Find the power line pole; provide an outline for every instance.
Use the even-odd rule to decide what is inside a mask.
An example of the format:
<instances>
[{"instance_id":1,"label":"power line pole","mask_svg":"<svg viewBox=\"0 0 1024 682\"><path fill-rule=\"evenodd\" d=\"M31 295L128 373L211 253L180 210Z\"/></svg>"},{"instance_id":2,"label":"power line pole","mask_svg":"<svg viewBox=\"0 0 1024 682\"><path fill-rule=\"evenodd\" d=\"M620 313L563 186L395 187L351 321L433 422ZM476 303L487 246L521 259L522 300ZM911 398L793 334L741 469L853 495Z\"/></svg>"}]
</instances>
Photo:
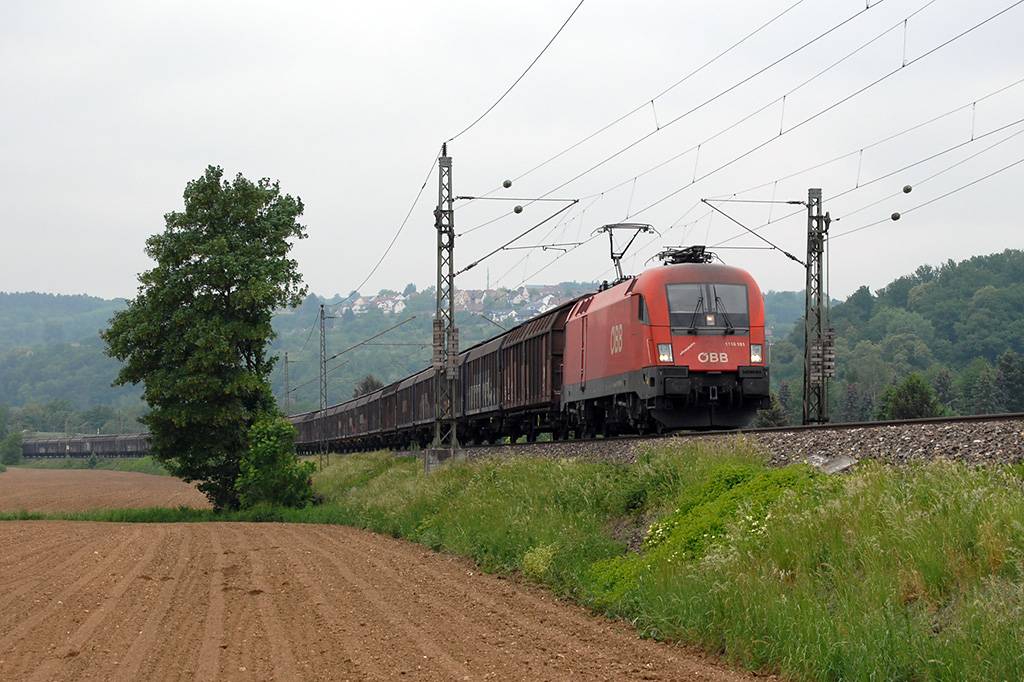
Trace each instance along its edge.
<instances>
[{"instance_id":1,"label":"power line pole","mask_svg":"<svg viewBox=\"0 0 1024 682\"><path fill-rule=\"evenodd\" d=\"M322 411L327 405L327 378L326 365L327 361L326 352L325 325L325 312L324 305L321 303L319 316L320 334L320 401L319 406Z\"/></svg>"},{"instance_id":2,"label":"power line pole","mask_svg":"<svg viewBox=\"0 0 1024 682\"><path fill-rule=\"evenodd\" d=\"M291 401L290 394L291 396L289 370L289 361L287 350L284 354L284 372L285 394L285 414L289 416L291 412L290 405Z\"/></svg>"},{"instance_id":3,"label":"power line pole","mask_svg":"<svg viewBox=\"0 0 1024 682\"><path fill-rule=\"evenodd\" d=\"M326 367L327 361L326 348L325 322L326 318L324 304L320 304L320 410L323 411L327 405L327 372ZM329 463L329 455L327 449L324 417L321 413L321 418L317 420L319 433L320 449L319 466L321 470Z\"/></svg>"},{"instance_id":4,"label":"power line pole","mask_svg":"<svg viewBox=\"0 0 1024 682\"><path fill-rule=\"evenodd\" d=\"M435 225L437 232L437 258L436 313L433 325L433 354L432 365L435 371L435 415L434 438L430 449L449 451L446 453L436 452L432 455L439 460L454 455L459 446L456 430L455 408L458 347L458 330L455 324L454 253L455 238L452 181L452 159L448 156L445 142L439 162L439 186L438 203L435 212ZM429 456L426 465L430 469Z\"/></svg>"},{"instance_id":5,"label":"power line pole","mask_svg":"<svg viewBox=\"0 0 1024 682\"><path fill-rule=\"evenodd\" d=\"M805 335L803 402L803 424L827 423L829 419L828 392L828 379L835 376L834 330L828 326L828 295L823 284L823 256L831 218L827 213L822 216L822 192L820 188L810 188L808 195L808 226L805 297Z\"/></svg>"}]
</instances>

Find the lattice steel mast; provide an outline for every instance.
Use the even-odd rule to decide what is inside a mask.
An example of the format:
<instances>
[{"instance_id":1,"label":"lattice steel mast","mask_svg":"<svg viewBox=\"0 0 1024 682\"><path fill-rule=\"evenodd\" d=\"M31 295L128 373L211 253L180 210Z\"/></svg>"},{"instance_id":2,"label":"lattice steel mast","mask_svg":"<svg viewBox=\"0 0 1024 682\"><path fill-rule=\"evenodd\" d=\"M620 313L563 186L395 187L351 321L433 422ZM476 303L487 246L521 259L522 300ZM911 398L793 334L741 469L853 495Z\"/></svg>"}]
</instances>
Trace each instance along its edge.
<instances>
[{"instance_id":1,"label":"lattice steel mast","mask_svg":"<svg viewBox=\"0 0 1024 682\"><path fill-rule=\"evenodd\" d=\"M828 326L828 295L823 284L823 255L831 218L827 213L822 215L822 189L810 188L808 195L808 225L805 300L805 344L803 398L803 424L825 423L829 421L828 388L828 379L835 376L834 330Z\"/></svg>"},{"instance_id":2,"label":"lattice steel mast","mask_svg":"<svg viewBox=\"0 0 1024 682\"><path fill-rule=\"evenodd\" d=\"M445 142L439 162L439 191L437 207L435 211L435 225L437 232L437 306L433 329L433 358L432 365L435 371L435 417L434 438L430 448L455 450L459 448L456 430L455 410L456 382L456 365L458 354L458 330L455 324L454 247L455 243L452 179L452 160L447 154L447 146Z\"/></svg>"},{"instance_id":3,"label":"lattice steel mast","mask_svg":"<svg viewBox=\"0 0 1024 682\"><path fill-rule=\"evenodd\" d=\"M320 370L319 374L320 384L320 403L321 417L318 421L319 438L320 442L319 465L320 470L324 469L325 463L329 466L329 455L324 428L325 420L322 415L322 411L327 407L327 391L326 322L325 307L321 303L319 316L320 330Z\"/></svg>"}]
</instances>

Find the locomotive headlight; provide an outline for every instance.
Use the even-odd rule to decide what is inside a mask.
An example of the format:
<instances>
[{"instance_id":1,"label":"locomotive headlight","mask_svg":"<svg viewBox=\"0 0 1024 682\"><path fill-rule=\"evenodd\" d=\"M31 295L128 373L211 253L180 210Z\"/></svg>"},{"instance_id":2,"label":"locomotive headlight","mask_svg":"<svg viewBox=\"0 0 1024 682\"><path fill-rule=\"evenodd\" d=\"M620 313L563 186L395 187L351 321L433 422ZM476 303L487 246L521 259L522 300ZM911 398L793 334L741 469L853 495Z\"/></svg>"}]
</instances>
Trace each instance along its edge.
<instances>
[{"instance_id":1,"label":"locomotive headlight","mask_svg":"<svg viewBox=\"0 0 1024 682\"><path fill-rule=\"evenodd\" d=\"M750 360L751 364L759 364L763 363L763 344L750 344Z\"/></svg>"},{"instance_id":2,"label":"locomotive headlight","mask_svg":"<svg viewBox=\"0 0 1024 682\"><path fill-rule=\"evenodd\" d=\"M669 363L673 361L673 351L671 343L660 343L658 346L658 356L659 362L665 363Z\"/></svg>"}]
</instances>

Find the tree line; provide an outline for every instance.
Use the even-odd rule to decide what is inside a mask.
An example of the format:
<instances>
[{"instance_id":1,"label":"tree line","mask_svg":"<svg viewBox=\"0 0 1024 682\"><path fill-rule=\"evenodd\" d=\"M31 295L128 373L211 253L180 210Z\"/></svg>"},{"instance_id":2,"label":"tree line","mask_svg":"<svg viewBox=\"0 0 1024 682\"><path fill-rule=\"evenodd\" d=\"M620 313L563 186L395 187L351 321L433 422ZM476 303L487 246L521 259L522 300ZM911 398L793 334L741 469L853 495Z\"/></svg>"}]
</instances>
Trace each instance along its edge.
<instances>
[{"instance_id":1,"label":"tree line","mask_svg":"<svg viewBox=\"0 0 1024 682\"><path fill-rule=\"evenodd\" d=\"M986 414L1024 411L1024 251L1008 250L1002 253L934 266L926 265L873 293L865 285L830 310L830 321L836 332L836 377L830 384L829 404L832 421L852 422L924 416ZM796 424L800 420L803 364L803 326L801 321L786 338L772 345L771 370L779 409L770 420Z\"/></svg>"}]
</instances>

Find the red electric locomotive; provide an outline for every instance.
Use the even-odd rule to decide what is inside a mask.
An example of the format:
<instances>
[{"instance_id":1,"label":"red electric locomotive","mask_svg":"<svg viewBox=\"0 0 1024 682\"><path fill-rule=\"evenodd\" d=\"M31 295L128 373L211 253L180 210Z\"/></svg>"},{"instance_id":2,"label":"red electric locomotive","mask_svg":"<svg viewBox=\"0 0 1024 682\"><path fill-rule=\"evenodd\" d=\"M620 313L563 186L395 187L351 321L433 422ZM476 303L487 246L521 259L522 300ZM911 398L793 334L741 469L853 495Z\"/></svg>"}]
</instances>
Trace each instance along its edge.
<instances>
[{"instance_id":1,"label":"red electric locomotive","mask_svg":"<svg viewBox=\"0 0 1024 682\"><path fill-rule=\"evenodd\" d=\"M765 351L763 297L757 284L745 270L710 262L711 256L702 246L662 253L665 263L575 303L566 322L561 408L567 428L583 435L630 433L684 429L737 428L749 425L758 410L769 405L769 376Z\"/></svg>"}]
</instances>

